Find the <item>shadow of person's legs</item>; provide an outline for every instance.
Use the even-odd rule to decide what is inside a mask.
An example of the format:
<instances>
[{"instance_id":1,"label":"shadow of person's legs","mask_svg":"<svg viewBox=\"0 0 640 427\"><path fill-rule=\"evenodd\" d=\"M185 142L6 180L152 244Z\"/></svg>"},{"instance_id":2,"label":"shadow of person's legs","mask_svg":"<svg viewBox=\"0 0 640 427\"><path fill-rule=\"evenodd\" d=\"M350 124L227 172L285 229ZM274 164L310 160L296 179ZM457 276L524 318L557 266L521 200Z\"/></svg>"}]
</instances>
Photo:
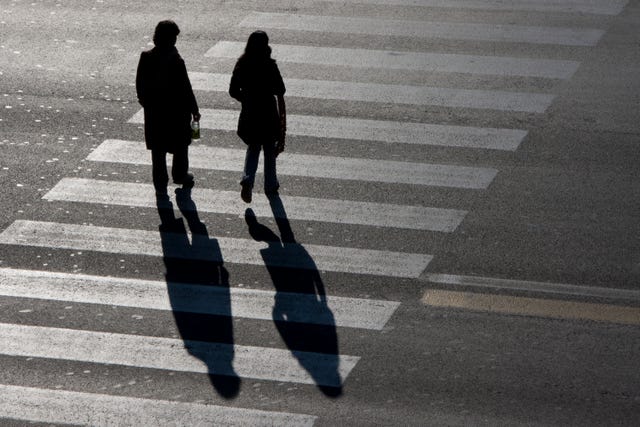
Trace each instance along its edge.
<instances>
[{"instance_id":1,"label":"shadow of person's legs","mask_svg":"<svg viewBox=\"0 0 640 427\"><path fill-rule=\"evenodd\" d=\"M158 201L158 210L161 221L160 230L166 273L167 288L177 328L188 352L206 364L212 385L222 397L231 398L238 394L240 386L240 379L233 369L234 347L228 272L224 267L221 253L217 240L209 237L205 224L200 221L195 204L190 196L190 191L180 189L176 191L178 206L188 225L191 232L191 242L182 218L176 219L172 204L166 200ZM216 315L194 313L184 308L194 304L187 299L191 297L184 289L189 285L196 285L206 286L217 286L222 292L216 292Z\"/></svg>"},{"instance_id":2,"label":"shadow of person's legs","mask_svg":"<svg viewBox=\"0 0 640 427\"><path fill-rule=\"evenodd\" d=\"M333 314L327 305L324 287L322 280L313 260L304 247L296 242L281 201L277 195L270 198L272 205L281 210L274 213L282 238L282 242L273 231L259 222L250 208L245 211L245 218L250 234L254 240L267 242L268 247L260 252L272 280L276 292L272 314L275 325L284 342L301 365L313 379L319 389L327 396L336 397L342 395L342 382L339 372L339 357L337 331ZM278 263L283 257L296 260L303 268L294 268L278 267ZM319 364L316 357L310 357L309 352L323 354L323 362ZM299 313L305 313L304 317Z\"/></svg>"}]
</instances>

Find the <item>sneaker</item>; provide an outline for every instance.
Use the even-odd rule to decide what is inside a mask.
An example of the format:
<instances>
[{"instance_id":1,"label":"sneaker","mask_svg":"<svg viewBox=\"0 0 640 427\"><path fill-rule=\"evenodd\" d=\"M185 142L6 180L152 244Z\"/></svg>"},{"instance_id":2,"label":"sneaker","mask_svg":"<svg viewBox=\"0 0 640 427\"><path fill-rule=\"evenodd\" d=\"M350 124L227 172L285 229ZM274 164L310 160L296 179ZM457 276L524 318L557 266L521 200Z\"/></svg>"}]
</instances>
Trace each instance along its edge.
<instances>
[{"instance_id":1,"label":"sneaker","mask_svg":"<svg viewBox=\"0 0 640 427\"><path fill-rule=\"evenodd\" d=\"M244 202L249 203L251 203L252 199L252 189L250 186L246 185L242 185L241 194L241 198Z\"/></svg>"}]
</instances>

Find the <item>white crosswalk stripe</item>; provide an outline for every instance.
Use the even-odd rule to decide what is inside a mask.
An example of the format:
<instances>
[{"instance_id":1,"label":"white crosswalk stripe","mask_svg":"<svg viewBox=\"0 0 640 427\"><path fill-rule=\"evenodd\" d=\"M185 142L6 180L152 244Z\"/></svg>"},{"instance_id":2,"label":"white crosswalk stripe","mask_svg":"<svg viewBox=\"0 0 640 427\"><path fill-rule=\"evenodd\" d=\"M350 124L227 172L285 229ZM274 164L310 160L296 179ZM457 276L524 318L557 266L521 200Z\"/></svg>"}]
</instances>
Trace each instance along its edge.
<instances>
[{"instance_id":1,"label":"white crosswalk stripe","mask_svg":"<svg viewBox=\"0 0 640 427\"><path fill-rule=\"evenodd\" d=\"M339 200L317 199L306 197L282 196L285 212L272 206L267 198L254 197L251 207L257 217L273 217L347 224L352 224L434 231L453 232L462 221L467 212L459 210ZM45 195L44 199L51 200L145 207L156 207L157 203L152 184L144 184L71 178L63 178L56 186ZM192 198L200 212L211 212L242 215L247 207L240 199L237 192L222 191L195 188L192 192Z\"/></svg>"},{"instance_id":2,"label":"white crosswalk stripe","mask_svg":"<svg viewBox=\"0 0 640 427\"><path fill-rule=\"evenodd\" d=\"M287 350L177 339L58 328L0 323L0 354L51 359L58 359L155 369L237 376L242 378L310 384L339 387L357 362L359 357ZM216 372L211 372L212 367L216 368ZM135 349L135 351L123 351L127 349ZM233 364L225 363L233 359Z\"/></svg>"},{"instance_id":3,"label":"white crosswalk stripe","mask_svg":"<svg viewBox=\"0 0 640 427\"><path fill-rule=\"evenodd\" d=\"M379 19L329 16L319 16L277 13L254 12L241 21L240 25L245 27L300 31L305 31L410 37L419 38L435 38L505 42L578 46L594 46L605 32L600 29L593 29L525 26L521 25L505 24L496 25L479 23L435 22Z\"/></svg>"},{"instance_id":4,"label":"white crosswalk stripe","mask_svg":"<svg viewBox=\"0 0 640 427\"><path fill-rule=\"evenodd\" d=\"M289 115L287 133L291 135L296 135L327 138L334 138L425 145L503 150L514 151L526 136L527 132L522 130L514 129L479 128L475 127L405 122L399 122L333 117L325 117ZM237 126L238 112L233 110L215 110L203 109L203 123L204 128L227 130L235 130Z\"/></svg>"},{"instance_id":5,"label":"white crosswalk stripe","mask_svg":"<svg viewBox=\"0 0 640 427\"><path fill-rule=\"evenodd\" d=\"M278 173L282 175L335 179L367 181L429 186L437 186L474 189L486 189L497 175L497 169L484 168L378 160L295 154L290 153L278 160ZM116 140L106 140L86 158L92 161L147 165L152 162L143 142ZM234 171L241 170L246 151L239 149L228 149L194 144L190 149L192 157L190 164L195 168Z\"/></svg>"},{"instance_id":6,"label":"white crosswalk stripe","mask_svg":"<svg viewBox=\"0 0 640 427\"><path fill-rule=\"evenodd\" d=\"M529 11L564 13L583 13L609 15L616 15L620 13L628 2L627 0L608 0L604 1L598 0L511 0L507 2L503 0L327 0L327 1L345 4L400 6L410 6L459 9L486 10Z\"/></svg>"},{"instance_id":7,"label":"white crosswalk stripe","mask_svg":"<svg viewBox=\"0 0 640 427\"><path fill-rule=\"evenodd\" d=\"M42 389L0 384L0 416L13 419L32 422L77 425L88 425L97 427L120 426L167 426L171 425L198 426L211 425L238 426L270 426L311 427L317 418L313 416L251 409L157 400L58 390Z\"/></svg>"},{"instance_id":8,"label":"white crosswalk stripe","mask_svg":"<svg viewBox=\"0 0 640 427\"><path fill-rule=\"evenodd\" d=\"M0 295L14 297L140 308L169 311L174 310L196 313L220 315L272 321L274 298L278 297L278 304L282 307L287 306L288 321L302 323L379 330L383 328L398 306L399 302L330 296L326 296L326 304L319 304L317 295L255 290L235 287L227 288L180 283L164 282L39 271L0 268ZM231 301L227 304L221 303L225 298Z\"/></svg>"},{"instance_id":9,"label":"white crosswalk stripe","mask_svg":"<svg viewBox=\"0 0 640 427\"><path fill-rule=\"evenodd\" d=\"M334 48L272 44L274 58L278 58L280 63L284 62L361 68L406 69L434 73L462 73L486 75L519 76L564 79L570 78L578 68L579 63L575 61L470 55L371 50L365 49ZM237 58L243 53L245 42L220 41L204 55L216 58Z\"/></svg>"},{"instance_id":10,"label":"white crosswalk stripe","mask_svg":"<svg viewBox=\"0 0 640 427\"><path fill-rule=\"evenodd\" d=\"M554 95L539 93L532 93L492 90L466 89L403 85L395 84L381 84L301 79L288 78L286 82L287 90L287 96L304 98L416 105L428 105L455 108L486 109L516 112L542 113L546 110L554 99ZM213 73L191 72L190 76L192 85L195 90L227 92L229 88L230 75Z\"/></svg>"},{"instance_id":11,"label":"white crosswalk stripe","mask_svg":"<svg viewBox=\"0 0 640 427\"><path fill-rule=\"evenodd\" d=\"M163 233L163 237L166 241L164 251L161 242L161 237L157 231L135 230L82 225L20 220L14 222L0 234L0 243L41 247L51 247L134 255L163 256L171 258L177 258L256 265L266 265L260 252L271 248L269 266L332 271L350 273L415 278L419 277L432 259L432 255L340 247L314 245L286 244L276 248L270 247L268 243L245 239L219 237L215 239L203 238L196 234L190 243L185 241L186 237L180 233Z\"/></svg>"},{"instance_id":12,"label":"white crosswalk stripe","mask_svg":"<svg viewBox=\"0 0 640 427\"><path fill-rule=\"evenodd\" d=\"M526 136L528 131L516 129L502 129L406 122L385 121L339 117L311 116L287 114L287 135L372 141L409 144L515 151ZM200 109L202 116L200 123L201 128L228 131L235 131L237 127L239 110ZM144 123L144 112L141 108L128 122L140 124Z\"/></svg>"}]
</instances>

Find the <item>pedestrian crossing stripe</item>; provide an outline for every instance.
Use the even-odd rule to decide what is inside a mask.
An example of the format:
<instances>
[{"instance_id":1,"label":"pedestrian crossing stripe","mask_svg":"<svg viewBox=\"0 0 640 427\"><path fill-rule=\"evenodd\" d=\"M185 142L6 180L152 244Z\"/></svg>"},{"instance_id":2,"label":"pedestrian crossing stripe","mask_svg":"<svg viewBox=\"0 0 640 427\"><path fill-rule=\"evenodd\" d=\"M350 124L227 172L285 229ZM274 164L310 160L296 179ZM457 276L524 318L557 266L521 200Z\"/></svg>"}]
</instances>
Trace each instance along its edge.
<instances>
[{"instance_id":1,"label":"pedestrian crossing stripe","mask_svg":"<svg viewBox=\"0 0 640 427\"><path fill-rule=\"evenodd\" d=\"M507 24L491 24L467 22L437 22L332 16L258 12L252 12L239 23L241 27L342 34L356 34L421 38L430 38L498 42L542 44L574 46L595 46L604 33L604 30L591 28L577 28L530 26Z\"/></svg>"},{"instance_id":2,"label":"pedestrian crossing stripe","mask_svg":"<svg viewBox=\"0 0 640 427\"><path fill-rule=\"evenodd\" d=\"M210 238L195 233L190 243L184 233L160 233L156 231L139 230L22 220L16 220L0 234L0 244L7 244L103 252L110 253L153 256L255 265L266 265L263 256L268 257L267 267L280 267L409 278L418 278L432 259L432 255L377 250L292 243L261 242L247 239L222 237Z\"/></svg>"},{"instance_id":3,"label":"pedestrian crossing stripe","mask_svg":"<svg viewBox=\"0 0 640 427\"><path fill-rule=\"evenodd\" d=\"M287 114L287 135L339 139L437 146L515 151L527 135L527 130L488 128L408 122L387 121L341 117L331 117ZM239 110L209 109L200 109L201 116L200 128L235 132L237 128ZM144 124L144 110L140 109L129 121L129 123Z\"/></svg>"},{"instance_id":4,"label":"pedestrian crossing stripe","mask_svg":"<svg viewBox=\"0 0 640 427\"><path fill-rule=\"evenodd\" d=\"M262 380L287 382L332 387L340 387L360 358L355 356L286 350L282 349L156 337L60 328L0 323L0 354L15 356L74 361L144 368L219 375Z\"/></svg>"},{"instance_id":5,"label":"pedestrian crossing stripe","mask_svg":"<svg viewBox=\"0 0 640 427\"><path fill-rule=\"evenodd\" d=\"M308 415L193 403L149 399L61 390L44 389L0 384L0 418L50 424L87 425L97 427L120 426L165 426L176 425L193 426L216 425L234 427L254 426L259 427L279 426L288 427L312 427L317 417Z\"/></svg>"},{"instance_id":6,"label":"pedestrian crossing stripe","mask_svg":"<svg viewBox=\"0 0 640 427\"><path fill-rule=\"evenodd\" d=\"M507 2L503 0L325 0L345 4L351 4L397 6L430 7L437 8L483 10L531 11L542 12L567 13L582 13L606 15L618 15L629 1L625 0L609 0L605 1L595 0L511 0Z\"/></svg>"},{"instance_id":7,"label":"pedestrian crossing stripe","mask_svg":"<svg viewBox=\"0 0 640 427\"><path fill-rule=\"evenodd\" d=\"M233 287L210 286L191 284L53 272L0 268L0 295L10 297L127 307L154 310L175 311L263 320L273 320L274 299L287 314L287 322L314 324L375 330L381 331L401 303L393 301L341 297L327 295L324 302L317 295L259 290Z\"/></svg>"},{"instance_id":8,"label":"pedestrian crossing stripe","mask_svg":"<svg viewBox=\"0 0 640 427\"><path fill-rule=\"evenodd\" d=\"M470 189L487 189L497 174L497 169L451 165L403 162L398 161L380 160L286 153L278 158L278 174L293 176L368 182L448 187ZM215 147L197 143L190 146L190 164L192 168L238 172L242 170L246 150ZM108 139L89 154L87 160L93 161L145 165L151 165L151 157L143 142Z\"/></svg>"},{"instance_id":9,"label":"pedestrian crossing stripe","mask_svg":"<svg viewBox=\"0 0 640 427\"><path fill-rule=\"evenodd\" d=\"M580 62L563 60L453 54L418 52L392 51L291 45L270 44L275 58L281 63L294 63L361 68L404 69L435 73L458 73L503 76L516 76L561 79L569 79L578 68ZM245 42L221 41L207 51L205 57L222 58L237 58L244 52Z\"/></svg>"},{"instance_id":10,"label":"pedestrian crossing stripe","mask_svg":"<svg viewBox=\"0 0 640 427\"><path fill-rule=\"evenodd\" d=\"M349 101L447 107L452 108L484 109L517 112L542 113L549 107L555 96L551 94L507 91L449 88L392 84L385 84L286 78L287 96L314 99ZM227 74L196 72L189 72L193 90L228 92L231 75Z\"/></svg>"},{"instance_id":11,"label":"pedestrian crossing stripe","mask_svg":"<svg viewBox=\"0 0 640 427\"><path fill-rule=\"evenodd\" d=\"M349 224L446 232L453 232L465 217L466 212L460 210L353 201L337 200L290 196L282 196L277 203L255 193L251 207L257 217L271 217L345 224ZM143 207L158 207L153 184L107 181L77 178L64 178L42 197L47 200ZM194 205L177 202L181 209L197 208L198 212L210 212L226 214L243 215L248 206L239 198L239 192L194 188L191 195Z\"/></svg>"}]
</instances>

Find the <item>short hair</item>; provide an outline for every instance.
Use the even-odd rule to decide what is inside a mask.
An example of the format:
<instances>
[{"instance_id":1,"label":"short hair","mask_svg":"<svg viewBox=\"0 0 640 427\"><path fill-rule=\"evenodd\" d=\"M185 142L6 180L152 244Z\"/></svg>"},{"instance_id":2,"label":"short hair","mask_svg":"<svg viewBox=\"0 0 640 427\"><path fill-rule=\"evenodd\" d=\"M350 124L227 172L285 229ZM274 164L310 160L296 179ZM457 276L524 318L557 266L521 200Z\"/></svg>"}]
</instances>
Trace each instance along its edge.
<instances>
[{"instance_id":1,"label":"short hair","mask_svg":"<svg viewBox=\"0 0 640 427\"><path fill-rule=\"evenodd\" d=\"M180 32L178 25L173 21L169 20L165 20L158 23L155 29L155 32L153 37L153 41L156 46L171 46L175 45L176 39Z\"/></svg>"}]
</instances>

